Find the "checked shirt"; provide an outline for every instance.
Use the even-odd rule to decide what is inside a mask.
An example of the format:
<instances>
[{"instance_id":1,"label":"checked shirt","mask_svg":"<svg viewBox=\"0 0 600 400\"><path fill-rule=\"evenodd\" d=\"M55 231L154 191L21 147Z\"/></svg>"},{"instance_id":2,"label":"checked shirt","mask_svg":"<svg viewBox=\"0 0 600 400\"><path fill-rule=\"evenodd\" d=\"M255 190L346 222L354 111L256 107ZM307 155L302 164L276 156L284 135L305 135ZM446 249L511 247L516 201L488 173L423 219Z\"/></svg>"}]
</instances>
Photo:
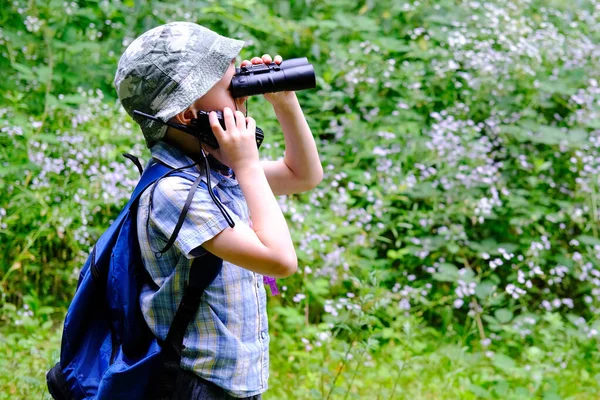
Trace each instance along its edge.
<instances>
[{"instance_id":1,"label":"checked shirt","mask_svg":"<svg viewBox=\"0 0 600 400\"><path fill-rule=\"evenodd\" d=\"M269 363L269 339L266 306L266 293L262 275L240 267L224 260L222 271L204 293L195 320L189 324L184 339L181 367L190 371L222 388L233 397L249 397L265 392L268 387ZM173 232L193 181L174 176L162 179L156 186L153 197L147 236L146 227L150 188L144 192L140 200L137 221L138 235L143 263L152 278L154 284L146 283L140 294L140 303L146 322L157 337L164 340L182 297L185 284L193 258L203 255L207 251L200 246L229 226L208 192L203 186L199 185L175 244L158 259L152 249L162 249ZM247 205L241 189L235 177L229 177L211 169L211 189L217 192L224 206L235 223L251 225ZM152 156L170 167L175 168L193 164L193 160L178 149L159 140L151 149ZM195 178L201 172L203 181L207 183L203 164L183 170Z\"/></svg>"}]
</instances>

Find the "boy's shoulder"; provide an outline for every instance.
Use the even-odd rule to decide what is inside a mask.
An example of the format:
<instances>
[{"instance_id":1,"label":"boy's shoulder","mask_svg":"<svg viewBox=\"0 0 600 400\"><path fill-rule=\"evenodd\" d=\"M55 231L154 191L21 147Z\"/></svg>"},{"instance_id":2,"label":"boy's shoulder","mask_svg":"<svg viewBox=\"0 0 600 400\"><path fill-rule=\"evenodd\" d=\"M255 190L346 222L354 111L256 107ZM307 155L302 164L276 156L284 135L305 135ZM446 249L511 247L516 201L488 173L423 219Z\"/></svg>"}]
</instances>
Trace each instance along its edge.
<instances>
[{"instance_id":1,"label":"boy's shoulder","mask_svg":"<svg viewBox=\"0 0 600 400\"><path fill-rule=\"evenodd\" d=\"M150 219L168 224L175 222L179 219L180 213L186 210L186 221L191 224L209 221L215 222L215 218L223 217L223 207L228 215L230 210L240 215L240 209L245 201L239 185L233 179L225 177L214 171L211 171L211 178L209 183L203 173L198 171L182 172L177 175L162 178L143 193L138 209L147 209L150 214ZM200 177L201 181L194 189L195 181ZM212 196L208 189L210 184Z\"/></svg>"},{"instance_id":2,"label":"boy's shoulder","mask_svg":"<svg viewBox=\"0 0 600 400\"><path fill-rule=\"evenodd\" d=\"M194 185L194 181L200 175L196 174L186 173L190 178L179 175L168 176L161 179L149 188L142 196L142 202L139 204L151 202L153 211L157 208L173 208L182 209L186 202L188 196ZM193 203L201 202L207 199L212 201L207 189L205 179L202 179L202 183L198 185L193 195Z\"/></svg>"}]
</instances>

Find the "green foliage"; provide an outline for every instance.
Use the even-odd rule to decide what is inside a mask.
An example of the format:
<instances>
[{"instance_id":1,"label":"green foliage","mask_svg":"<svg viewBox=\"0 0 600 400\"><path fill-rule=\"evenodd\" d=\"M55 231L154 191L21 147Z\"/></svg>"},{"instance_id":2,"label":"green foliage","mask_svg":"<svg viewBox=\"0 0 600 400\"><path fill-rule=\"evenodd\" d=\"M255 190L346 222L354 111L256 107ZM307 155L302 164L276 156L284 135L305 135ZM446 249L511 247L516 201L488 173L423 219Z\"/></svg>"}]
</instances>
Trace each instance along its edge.
<instances>
[{"instance_id":1,"label":"green foliage","mask_svg":"<svg viewBox=\"0 0 600 400\"><path fill-rule=\"evenodd\" d=\"M80 268L91 246L125 202L137 180L137 171L119 155L125 151L148 159L139 129L119 106L112 83L118 58L130 41L151 27L173 20L192 20L226 35L248 41L241 57L280 54L285 58L308 56L317 71L317 89L297 93L316 140L326 178L314 191L279 198L297 248L300 272L286 280L283 296L269 298L272 347L271 398L288 398L290 378L299 383L294 398L595 398L598 385L598 308L600 304L599 174L600 170L600 3L596 0L456 2L451 0L398 2L394 1L153 1L43 2L15 0L0 8L0 98L0 269L1 371L23 371L22 379L0 374L0 384L11 397L39 397L42 373L57 357L59 322L74 291ZM249 110L266 133L261 158L280 158L285 144L273 111L262 98L251 98ZM41 354L26 353L39 346Z\"/></svg>"}]
</instances>

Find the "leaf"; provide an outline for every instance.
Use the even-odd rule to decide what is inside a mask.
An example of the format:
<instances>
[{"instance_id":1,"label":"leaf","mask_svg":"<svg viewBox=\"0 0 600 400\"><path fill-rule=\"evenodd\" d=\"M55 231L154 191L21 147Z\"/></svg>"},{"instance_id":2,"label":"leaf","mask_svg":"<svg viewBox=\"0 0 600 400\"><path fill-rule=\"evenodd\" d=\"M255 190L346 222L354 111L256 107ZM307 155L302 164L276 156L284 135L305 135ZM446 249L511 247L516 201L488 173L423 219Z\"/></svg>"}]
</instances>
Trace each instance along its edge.
<instances>
[{"instance_id":1,"label":"leaf","mask_svg":"<svg viewBox=\"0 0 600 400\"><path fill-rule=\"evenodd\" d=\"M534 160L534 163L536 172L539 172L547 170L551 168L554 162L550 161L544 161L543 159L539 159L539 158Z\"/></svg>"},{"instance_id":2,"label":"leaf","mask_svg":"<svg viewBox=\"0 0 600 400\"><path fill-rule=\"evenodd\" d=\"M508 356L505 355L500 353L495 353L492 361L493 365L500 369L501 369L506 372L511 372L515 369L516 365L514 360Z\"/></svg>"},{"instance_id":3,"label":"leaf","mask_svg":"<svg viewBox=\"0 0 600 400\"><path fill-rule=\"evenodd\" d=\"M505 308L501 308L503 309L499 309L495 310L494 315L499 322L502 323L507 323L511 321L513 317L513 312Z\"/></svg>"},{"instance_id":4,"label":"leaf","mask_svg":"<svg viewBox=\"0 0 600 400\"><path fill-rule=\"evenodd\" d=\"M531 346L526 349L526 353L529 359L532 360L538 360L542 358L544 354L544 353L540 348L535 346Z\"/></svg>"},{"instance_id":5,"label":"leaf","mask_svg":"<svg viewBox=\"0 0 600 400\"><path fill-rule=\"evenodd\" d=\"M496 285L491 282L492 281L487 280L478 284L476 288L475 289L475 294L480 300L484 300L485 299L492 294L496 287Z\"/></svg>"},{"instance_id":6,"label":"leaf","mask_svg":"<svg viewBox=\"0 0 600 400\"><path fill-rule=\"evenodd\" d=\"M552 93L556 93L569 96L575 94L577 89L573 87L563 80L558 80L554 81L541 81L539 85L540 91L545 92Z\"/></svg>"},{"instance_id":7,"label":"leaf","mask_svg":"<svg viewBox=\"0 0 600 400\"><path fill-rule=\"evenodd\" d=\"M457 254L460 249L460 247L455 243L449 243L447 246L448 251L453 254Z\"/></svg>"},{"instance_id":8,"label":"leaf","mask_svg":"<svg viewBox=\"0 0 600 400\"><path fill-rule=\"evenodd\" d=\"M499 381L494 385L494 389L493 389L496 394L502 398L505 398L509 390L510 390L509 385L506 381L502 380L500 381Z\"/></svg>"},{"instance_id":9,"label":"leaf","mask_svg":"<svg viewBox=\"0 0 600 400\"><path fill-rule=\"evenodd\" d=\"M45 315L50 314L55 312L55 308L54 307L46 306L42 306L37 310L36 314L41 315Z\"/></svg>"},{"instance_id":10,"label":"leaf","mask_svg":"<svg viewBox=\"0 0 600 400\"><path fill-rule=\"evenodd\" d=\"M578 235L576 239L581 243L592 246L599 245L600 245L600 239L587 235Z\"/></svg>"},{"instance_id":11,"label":"leaf","mask_svg":"<svg viewBox=\"0 0 600 400\"><path fill-rule=\"evenodd\" d=\"M529 142L550 145L555 145L560 144L563 140L572 146L579 146L583 144L587 141L588 135L586 131L582 129L576 129L568 130L554 126L542 125L531 119L524 119L517 125L506 125L500 127L501 132L516 139L521 142Z\"/></svg>"},{"instance_id":12,"label":"leaf","mask_svg":"<svg viewBox=\"0 0 600 400\"><path fill-rule=\"evenodd\" d=\"M487 399L492 397L490 393L485 389L480 386L474 385L475 384L470 384L469 386L469 390L479 398L483 398Z\"/></svg>"},{"instance_id":13,"label":"leaf","mask_svg":"<svg viewBox=\"0 0 600 400\"><path fill-rule=\"evenodd\" d=\"M51 74L52 74L51 69L47 66L44 65L37 67L37 71L38 79L46 84L50 84Z\"/></svg>"},{"instance_id":14,"label":"leaf","mask_svg":"<svg viewBox=\"0 0 600 400\"><path fill-rule=\"evenodd\" d=\"M14 69L16 69L19 73L19 78L22 79L29 81L34 80L36 79L36 75L31 68L26 65L18 63L13 63L12 65Z\"/></svg>"},{"instance_id":15,"label":"leaf","mask_svg":"<svg viewBox=\"0 0 600 400\"><path fill-rule=\"evenodd\" d=\"M520 386L515 388L515 395L519 398L529 398L531 397L531 393L530 392L527 388Z\"/></svg>"},{"instance_id":16,"label":"leaf","mask_svg":"<svg viewBox=\"0 0 600 400\"><path fill-rule=\"evenodd\" d=\"M329 284L328 280L321 278L315 280L313 279L306 283L306 291L311 294L317 296L326 296L329 291Z\"/></svg>"},{"instance_id":17,"label":"leaf","mask_svg":"<svg viewBox=\"0 0 600 400\"><path fill-rule=\"evenodd\" d=\"M527 140L527 134L525 130L521 127L516 125L503 125L505 126L500 126L500 132L509 136L511 136L518 140L522 142Z\"/></svg>"},{"instance_id":18,"label":"leaf","mask_svg":"<svg viewBox=\"0 0 600 400\"><path fill-rule=\"evenodd\" d=\"M586 122L585 121L585 126L594 129L600 129L600 118L595 118L597 119L591 119Z\"/></svg>"},{"instance_id":19,"label":"leaf","mask_svg":"<svg viewBox=\"0 0 600 400\"><path fill-rule=\"evenodd\" d=\"M78 94L71 94L69 95L64 95L59 101L63 102L76 105L78 105L88 100L84 97Z\"/></svg>"},{"instance_id":20,"label":"leaf","mask_svg":"<svg viewBox=\"0 0 600 400\"><path fill-rule=\"evenodd\" d=\"M552 389L551 391L545 392L543 396L543 400L560 400L562 399L560 395L558 394Z\"/></svg>"},{"instance_id":21,"label":"leaf","mask_svg":"<svg viewBox=\"0 0 600 400\"><path fill-rule=\"evenodd\" d=\"M456 282L458 279L458 268L452 264L448 263L441 263L437 272L433 274L433 279L440 281L449 282Z\"/></svg>"},{"instance_id":22,"label":"leaf","mask_svg":"<svg viewBox=\"0 0 600 400\"><path fill-rule=\"evenodd\" d=\"M577 145L582 145L586 143L588 139L588 134L585 130L581 129L572 129L568 131L568 134L567 139L570 144Z\"/></svg>"},{"instance_id":23,"label":"leaf","mask_svg":"<svg viewBox=\"0 0 600 400\"><path fill-rule=\"evenodd\" d=\"M535 143L541 143L551 145L559 144L561 141L566 139L566 132L556 127L548 126L540 126L538 129L538 133L534 132L534 134L530 136L530 140Z\"/></svg>"},{"instance_id":24,"label":"leaf","mask_svg":"<svg viewBox=\"0 0 600 400\"><path fill-rule=\"evenodd\" d=\"M390 52L407 52L411 50L411 47L404 42L395 38L387 37L379 37L376 42L380 47L389 51Z\"/></svg>"},{"instance_id":25,"label":"leaf","mask_svg":"<svg viewBox=\"0 0 600 400\"><path fill-rule=\"evenodd\" d=\"M488 323L487 328L492 331L497 332L502 330L502 327L499 325L497 320L493 317L489 315L483 314L481 316L483 320L487 322Z\"/></svg>"},{"instance_id":26,"label":"leaf","mask_svg":"<svg viewBox=\"0 0 600 400\"><path fill-rule=\"evenodd\" d=\"M60 144L60 139L56 136L58 135L52 134L43 133L41 134L35 135L34 139L38 140L41 142L52 144Z\"/></svg>"},{"instance_id":27,"label":"leaf","mask_svg":"<svg viewBox=\"0 0 600 400\"><path fill-rule=\"evenodd\" d=\"M411 191L407 192L407 195L414 198L429 198L433 197L438 194L438 190L435 188L431 182L421 182L413 187Z\"/></svg>"},{"instance_id":28,"label":"leaf","mask_svg":"<svg viewBox=\"0 0 600 400\"><path fill-rule=\"evenodd\" d=\"M390 259L400 259L404 257L406 255L410 253L410 252L409 248L401 248L403 249L396 250L392 249L388 250L387 254L387 258Z\"/></svg>"}]
</instances>

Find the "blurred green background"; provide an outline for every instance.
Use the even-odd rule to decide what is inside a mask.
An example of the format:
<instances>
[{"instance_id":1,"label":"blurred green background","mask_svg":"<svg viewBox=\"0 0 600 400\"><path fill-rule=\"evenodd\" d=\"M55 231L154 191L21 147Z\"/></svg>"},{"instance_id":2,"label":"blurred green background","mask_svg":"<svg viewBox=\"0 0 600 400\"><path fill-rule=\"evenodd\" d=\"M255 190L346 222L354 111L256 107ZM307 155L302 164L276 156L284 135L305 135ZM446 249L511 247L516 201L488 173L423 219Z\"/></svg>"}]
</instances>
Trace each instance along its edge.
<instances>
[{"instance_id":1,"label":"blurred green background","mask_svg":"<svg viewBox=\"0 0 600 400\"><path fill-rule=\"evenodd\" d=\"M599 0L385 1L316 0L287 1L4 1L0 7L0 380L0 399L48 399L44 374L58 359L62 324L80 269L92 245L125 203L139 177L134 166L120 155L125 151L149 160L140 130L119 106L112 83L119 57L131 40L154 26L177 20L192 21L248 43L240 57L282 54L284 59L307 56L316 68L318 88L297 93L318 146L325 173L324 181L312 192L278 198L292 234L299 259L299 273L279 283L284 295L268 298L271 339L270 387L264 399L600 399L599 309L600 303L600 240L598 234L600 194L600 4ZM249 111L266 133L260 156L265 160L283 157L284 139L271 106L260 96L250 98Z\"/></svg>"}]
</instances>

